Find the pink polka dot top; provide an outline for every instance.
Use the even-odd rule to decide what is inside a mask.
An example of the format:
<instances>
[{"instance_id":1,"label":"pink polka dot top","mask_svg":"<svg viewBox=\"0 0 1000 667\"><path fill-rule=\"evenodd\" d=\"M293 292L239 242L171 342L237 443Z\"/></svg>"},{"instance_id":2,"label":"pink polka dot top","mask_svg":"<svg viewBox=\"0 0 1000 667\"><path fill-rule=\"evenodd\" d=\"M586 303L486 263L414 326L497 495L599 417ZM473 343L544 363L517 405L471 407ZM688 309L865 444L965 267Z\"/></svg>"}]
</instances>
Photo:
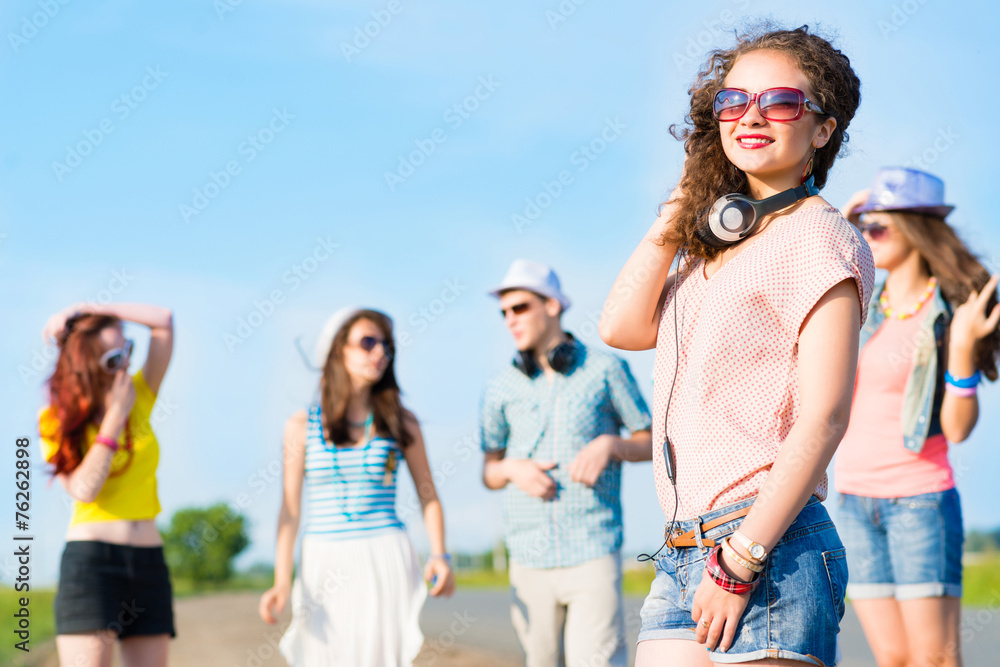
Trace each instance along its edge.
<instances>
[{"instance_id":1,"label":"pink polka dot top","mask_svg":"<svg viewBox=\"0 0 1000 667\"><path fill-rule=\"evenodd\" d=\"M653 452L655 481L660 504L668 519L674 512L674 494L663 459L664 417L677 358L675 326L681 342L668 426L677 471L678 519L689 519L757 494L798 414L800 404L797 374L799 329L818 299L839 282L853 277L858 288L863 324L876 275L872 255L862 236L834 207L814 204L780 219L708 278L704 275L704 260L695 257L686 267L677 283L666 295L658 330L654 369ZM825 474L814 494L823 501L828 493Z\"/></svg>"}]
</instances>

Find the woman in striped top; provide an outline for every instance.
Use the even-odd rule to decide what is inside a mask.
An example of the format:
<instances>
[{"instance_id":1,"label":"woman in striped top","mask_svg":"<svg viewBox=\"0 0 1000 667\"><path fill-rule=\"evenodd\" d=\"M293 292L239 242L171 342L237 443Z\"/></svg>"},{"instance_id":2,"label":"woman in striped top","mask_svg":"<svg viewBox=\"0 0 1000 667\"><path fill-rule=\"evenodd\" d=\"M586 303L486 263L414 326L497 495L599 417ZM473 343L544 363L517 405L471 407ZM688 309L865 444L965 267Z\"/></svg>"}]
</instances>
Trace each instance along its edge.
<instances>
[{"instance_id":1,"label":"woman in striped top","mask_svg":"<svg viewBox=\"0 0 1000 667\"><path fill-rule=\"evenodd\" d=\"M450 596L455 585L445 547L443 515L429 468L420 428L414 415L402 407L393 368L392 321L384 313L365 309L344 309L329 319L317 345L317 358L323 369L319 402L289 418L284 439L284 488L278 531L274 586L261 597L259 612L265 622L273 624L291 598L294 617L279 646L290 665L410 665L423 644L418 617L427 593L420 579L419 562L395 510L396 474L401 459L405 460L420 498L432 552L422 576L431 583L430 595ZM303 482L306 490L307 517L298 577L292 585L294 543L298 532Z\"/></svg>"}]
</instances>

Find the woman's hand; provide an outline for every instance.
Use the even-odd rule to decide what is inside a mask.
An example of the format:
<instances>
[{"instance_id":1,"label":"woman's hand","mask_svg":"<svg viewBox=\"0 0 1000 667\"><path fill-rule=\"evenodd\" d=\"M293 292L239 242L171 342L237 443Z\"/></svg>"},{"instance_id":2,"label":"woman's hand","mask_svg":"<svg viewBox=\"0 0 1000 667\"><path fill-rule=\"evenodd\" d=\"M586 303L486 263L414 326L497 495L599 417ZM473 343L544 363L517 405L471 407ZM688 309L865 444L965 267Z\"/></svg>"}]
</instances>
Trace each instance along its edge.
<instances>
[{"instance_id":1,"label":"woman's hand","mask_svg":"<svg viewBox=\"0 0 1000 667\"><path fill-rule=\"evenodd\" d=\"M998 274L993 274L988 282L980 292L971 291L967 301L955 309L950 329L950 346L955 350L967 350L971 352L977 341L987 336L995 330L1000 322L1000 304L996 305L987 317L986 310L990 296L995 292L998 282Z\"/></svg>"},{"instance_id":2,"label":"woman's hand","mask_svg":"<svg viewBox=\"0 0 1000 667\"><path fill-rule=\"evenodd\" d=\"M692 610L692 619L697 623L696 634L696 642L706 644L708 649L725 652L732 646L738 624L749 601L750 594L738 595L726 591L711 580L706 571L695 593ZM750 581L754 573L737 564L724 561L724 553L720 550L718 556L719 564L727 574L742 581Z\"/></svg>"},{"instance_id":3,"label":"woman's hand","mask_svg":"<svg viewBox=\"0 0 1000 667\"><path fill-rule=\"evenodd\" d=\"M64 332L67 321L75 315L86 312L86 304L82 303L78 303L63 309L51 316L47 321L43 328L42 334L43 340L47 343L54 339L59 340Z\"/></svg>"},{"instance_id":4,"label":"woman's hand","mask_svg":"<svg viewBox=\"0 0 1000 667\"><path fill-rule=\"evenodd\" d=\"M852 224L860 229L860 214L853 211L861 206L870 198L871 189L865 189L855 193L841 209L842 215Z\"/></svg>"},{"instance_id":5,"label":"woman's hand","mask_svg":"<svg viewBox=\"0 0 1000 667\"><path fill-rule=\"evenodd\" d=\"M454 591L455 585L454 576L449 563L445 558L437 556L431 556L428 560L425 566L423 576L425 581L431 584L430 595L433 597L441 596L446 597L450 597Z\"/></svg>"},{"instance_id":6,"label":"woman's hand","mask_svg":"<svg viewBox=\"0 0 1000 667\"><path fill-rule=\"evenodd\" d=\"M115 373L115 377L107 398L106 409L106 414L114 413L117 417L122 419L123 423L130 413L135 402L136 396L135 388L132 378L128 374L126 369L121 369Z\"/></svg>"},{"instance_id":7,"label":"woman's hand","mask_svg":"<svg viewBox=\"0 0 1000 667\"><path fill-rule=\"evenodd\" d=\"M260 599L258 611L260 616L265 623L274 624L277 622L277 617L283 613L291 594L291 584L279 585L276 584L262 595Z\"/></svg>"}]
</instances>

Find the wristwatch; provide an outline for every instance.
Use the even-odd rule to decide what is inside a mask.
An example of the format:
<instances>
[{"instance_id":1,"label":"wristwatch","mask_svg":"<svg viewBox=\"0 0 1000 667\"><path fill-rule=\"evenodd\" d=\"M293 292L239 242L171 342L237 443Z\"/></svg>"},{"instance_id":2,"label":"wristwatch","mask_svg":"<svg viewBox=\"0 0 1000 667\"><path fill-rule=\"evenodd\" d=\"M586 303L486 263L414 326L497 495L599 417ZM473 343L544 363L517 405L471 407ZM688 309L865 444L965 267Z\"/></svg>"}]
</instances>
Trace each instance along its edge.
<instances>
[{"instance_id":1,"label":"wristwatch","mask_svg":"<svg viewBox=\"0 0 1000 667\"><path fill-rule=\"evenodd\" d=\"M738 531L732 533L732 537L744 547L753 559L763 562L766 558L768 554L763 545L754 542Z\"/></svg>"}]
</instances>

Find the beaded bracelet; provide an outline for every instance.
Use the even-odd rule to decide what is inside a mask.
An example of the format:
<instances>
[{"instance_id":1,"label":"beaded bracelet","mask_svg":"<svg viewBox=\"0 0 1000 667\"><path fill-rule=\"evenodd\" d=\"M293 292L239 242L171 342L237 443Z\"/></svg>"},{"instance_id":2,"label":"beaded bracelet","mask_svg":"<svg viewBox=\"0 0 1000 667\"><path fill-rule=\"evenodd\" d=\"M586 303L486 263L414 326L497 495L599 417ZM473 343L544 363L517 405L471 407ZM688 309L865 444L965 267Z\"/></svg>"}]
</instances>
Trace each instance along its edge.
<instances>
[{"instance_id":1,"label":"beaded bracelet","mask_svg":"<svg viewBox=\"0 0 1000 667\"><path fill-rule=\"evenodd\" d=\"M428 556L428 560L435 559L440 559L445 560L450 567L452 561L452 557L450 553L445 553L443 554L432 554Z\"/></svg>"},{"instance_id":2,"label":"beaded bracelet","mask_svg":"<svg viewBox=\"0 0 1000 667\"><path fill-rule=\"evenodd\" d=\"M975 397L977 394L977 387L973 386L968 388L956 386L952 384L946 384L945 387L946 392L961 397Z\"/></svg>"},{"instance_id":3,"label":"beaded bracelet","mask_svg":"<svg viewBox=\"0 0 1000 667\"><path fill-rule=\"evenodd\" d=\"M112 451L117 452L120 446L118 442L106 436L100 435L95 436L95 443L104 445L110 448Z\"/></svg>"},{"instance_id":4,"label":"beaded bracelet","mask_svg":"<svg viewBox=\"0 0 1000 667\"><path fill-rule=\"evenodd\" d=\"M981 372L977 369L971 376L964 378L956 378L948 371L945 372L945 381L948 385L963 389L974 388L978 385L981 380Z\"/></svg>"},{"instance_id":5,"label":"beaded bracelet","mask_svg":"<svg viewBox=\"0 0 1000 667\"><path fill-rule=\"evenodd\" d=\"M742 582L732 577L725 573L718 561L718 554L721 548L720 544L710 551L706 561L705 570L708 575L713 582L724 590L737 595L746 595L753 591L759 581L759 576L755 575L754 579L749 582Z\"/></svg>"},{"instance_id":6,"label":"beaded bracelet","mask_svg":"<svg viewBox=\"0 0 1000 667\"><path fill-rule=\"evenodd\" d=\"M721 541L721 545L727 556L743 567L755 573L759 573L763 571L764 567L762 563L756 562L756 563L744 558L731 546L729 537Z\"/></svg>"}]
</instances>

